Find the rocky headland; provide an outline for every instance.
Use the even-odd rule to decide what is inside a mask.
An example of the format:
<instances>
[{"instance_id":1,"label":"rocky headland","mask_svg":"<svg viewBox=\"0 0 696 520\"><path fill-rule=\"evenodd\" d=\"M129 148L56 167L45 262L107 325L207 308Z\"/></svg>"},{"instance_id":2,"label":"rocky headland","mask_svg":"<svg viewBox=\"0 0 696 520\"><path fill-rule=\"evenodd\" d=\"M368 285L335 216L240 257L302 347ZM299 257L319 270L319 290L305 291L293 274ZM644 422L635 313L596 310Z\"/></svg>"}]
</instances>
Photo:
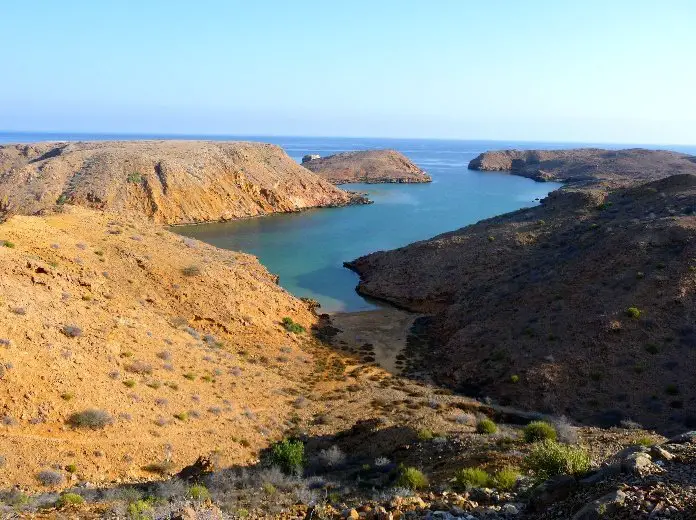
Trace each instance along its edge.
<instances>
[{"instance_id":1,"label":"rocky headland","mask_svg":"<svg viewBox=\"0 0 696 520\"><path fill-rule=\"evenodd\" d=\"M355 183L422 183L431 182L431 177L424 171L402 154L394 150L369 150L363 151L345 152L321 158L315 155L305 156L302 162L303 166L334 184Z\"/></svg>"},{"instance_id":2,"label":"rocky headland","mask_svg":"<svg viewBox=\"0 0 696 520\"><path fill-rule=\"evenodd\" d=\"M244 142L178 141L161 141L85 142L43 143L0 146L0 211L29 215L41 213L66 203L115 212L123 215L145 217L162 224L184 224L219 221L258 216L280 212L292 212L315 207L329 207L368 202L362 196L341 190L296 164L280 147L268 144Z\"/></svg>"},{"instance_id":3,"label":"rocky headland","mask_svg":"<svg viewBox=\"0 0 696 520\"><path fill-rule=\"evenodd\" d=\"M696 157L681 153L663 150L632 149L612 150L584 148L563 150L512 150L490 151L481 154L469 163L469 169L484 171L505 171L539 181L559 181L577 184L600 183L605 186L625 186L681 173L696 174Z\"/></svg>"},{"instance_id":4,"label":"rocky headland","mask_svg":"<svg viewBox=\"0 0 696 520\"><path fill-rule=\"evenodd\" d=\"M693 322L696 308L696 175L669 175L692 167L694 158L680 154L640 151L614 152L581 150L564 152L527 152L527 157L546 157L555 167L532 165L522 174L534 176L533 171L557 172L552 178L569 180L568 186L549 195L540 206L503 215L396 250L371 254L346 264L360 274L359 292L416 312L430 314L431 345L424 351L423 368L435 374L437 382L470 395L490 396L502 403L569 416L586 422L608 426L630 419L669 433L696 425L696 389L687 383L696 363L696 329ZM591 185L582 183L588 176L568 172L603 171L577 160L588 155L592 157L627 157L646 156L645 168L634 167L594 174ZM483 157L518 157L518 152L494 152ZM630 187L609 189L604 182L617 183ZM495 169L492 163L482 160L486 169ZM509 162L494 166L503 169Z\"/></svg>"}]
</instances>

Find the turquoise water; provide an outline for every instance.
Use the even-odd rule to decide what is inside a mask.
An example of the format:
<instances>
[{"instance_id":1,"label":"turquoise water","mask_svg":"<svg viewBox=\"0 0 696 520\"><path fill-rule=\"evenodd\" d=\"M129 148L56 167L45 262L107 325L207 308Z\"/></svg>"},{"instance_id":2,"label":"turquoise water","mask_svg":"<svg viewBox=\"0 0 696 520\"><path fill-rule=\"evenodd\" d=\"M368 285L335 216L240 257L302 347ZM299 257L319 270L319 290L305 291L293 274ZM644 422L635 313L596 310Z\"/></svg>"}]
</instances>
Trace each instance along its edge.
<instances>
[{"instance_id":1,"label":"turquoise water","mask_svg":"<svg viewBox=\"0 0 696 520\"><path fill-rule=\"evenodd\" d=\"M176 228L177 232L200 239L220 247L253 253L273 272L279 275L281 285L294 294L319 299L325 312L365 310L376 306L358 295L354 289L358 281L357 275L342 267L343 262L374 251L395 248L473 223L479 220L535 204L550 191L559 187L558 183L542 183L504 174L475 172L467 169L468 162L482 151L501 149L556 149L581 147L628 148L638 146L625 144L381 139L248 136L93 134L0 132L0 143L46 141L166 139L251 140L279 144L298 162L304 154L315 153L326 155L342 151L382 148L398 149L433 176L434 183L421 185L345 185L348 189L367 192L375 204L367 206L314 210L296 214L278 215L243 221ZM696 146L642 146L646 148L662 148L696 154Z\"/></svg>"},{"instance_id":2,"label":"turquoise water","mask_svg":"<svg viewBox=\"0 0 696 520\"><path fill-rule=\"evenodd\" d=\"M293 294L318 299L324 312L365 310L375 307L375 303L366 300L354 291L359 277L342 266L343 262L374 251L395 248L473 223L484 218L537 204L538 200L561 185L554 183L538 183L527 179L499 173L480 173L466 169L469 160L489 147L463 142L425 141L405 141L304 139L291 142L280 142L292 157L299 160L305 153L327 154L354 149L391 147L399 149L432 175L434 182L427 184L347 184L343 188L368 193L374 205L310 210L301 213L276 215L246 220L175 228L176 232L228 249L245 251L257 256L270 271L279 275L281 285Z\"/></svg>"}]
</instances>

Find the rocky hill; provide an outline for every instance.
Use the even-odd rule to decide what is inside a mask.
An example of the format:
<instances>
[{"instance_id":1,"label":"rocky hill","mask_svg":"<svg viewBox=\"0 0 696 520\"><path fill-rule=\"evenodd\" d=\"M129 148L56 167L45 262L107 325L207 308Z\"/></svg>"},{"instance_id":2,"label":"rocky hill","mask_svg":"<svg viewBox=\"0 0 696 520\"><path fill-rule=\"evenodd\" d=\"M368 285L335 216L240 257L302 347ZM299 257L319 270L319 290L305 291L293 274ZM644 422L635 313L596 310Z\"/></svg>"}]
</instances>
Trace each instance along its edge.
<instances>
[{"instance_id":1,"label":"rocky hill","mask_svg":"<svg viewBox=\"0 0 696 520\"><path fill-rule=\"evenodd\" d=\"M582 149L556 150L513 150L489 151L479 155L469 163L469 169L485 171L506 171L539 181L592 182L601 181L604 185L625 186L637 182L643 182L681 173L696 174L696 157L672 151L637 149L614 150L594 149Z\"/></svg>"},{"instance_id":2,"label":"rocky hill","mask_svg":"<svg viewBox=\"0 0 696 520\"><path fill-rule=\"evenodd\" d=\"M303 166L335 184L352 183L422 183L431 181L430 176L402 154L394 150L369 150L363 151L345 152L321 158L308 156L302 161Z\"/></svg>"},{"instance_id":3,"label":"rocky hill","mask_svg":"<svg viewBox=\"0 0 696 520\"><path fill-rule=\"evenodd\" d=\"M669 432L696 425L696 390L687 382L696 364L696 298L696 176L678 175L628 188L609 190L570 187L550 194L540 206L504 215L392 251L372 253L347 264L362 276L358 291L408 309L433 315L429 326L432 342L422 361L440 383L470 394L490 395L501 402L554 413L562 413L584 421L608 426L630 418L647 426ZM656 173L640 172L639 177L660 176L669 168L662 166Z\"/></svg>"},{"instance_id":4,"label":"rocky hill","mask_svg":"<svg viewBox=\"0 0 696 520\"><path fill-rule=\"evenodd\" d=\"M365 202L364 198L341 190L296 164L279 146L245 142L168 141L153 141L43 143L0 146L0 204L5 211L34 214L49 210L56 204L70 203L132 216L146 216L158 223L175 224L215 221L257 216L275 212L290 212L312 207L329 207Z\"/></svg>"}]
</instances>

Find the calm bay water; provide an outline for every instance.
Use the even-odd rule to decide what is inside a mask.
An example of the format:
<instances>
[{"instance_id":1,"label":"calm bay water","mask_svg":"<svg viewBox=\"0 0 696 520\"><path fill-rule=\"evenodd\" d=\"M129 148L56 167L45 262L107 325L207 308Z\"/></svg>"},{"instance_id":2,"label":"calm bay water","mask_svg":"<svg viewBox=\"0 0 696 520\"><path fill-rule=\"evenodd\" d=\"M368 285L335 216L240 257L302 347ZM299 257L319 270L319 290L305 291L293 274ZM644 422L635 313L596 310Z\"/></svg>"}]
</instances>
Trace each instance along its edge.
<instances>
[{"instance_id":1,"label":"calm bay water","mask_svg":"<svg viewBox=\"0 0 696 520\"><path fill-rule=\"evenodd\" d=\"M0 142L27 142L55 140L207 139L214 140L251 140L280 144L296 161L309 152L324 155L351 150L392 148L402 152L432 176L433 183L409 185L374 185L356 184L344 185L346 189L368 193L374 205L311 210L295 214L277 215L241 221L174 228L176 232L225 248L243 251L256 255L269 270L279 275L281 285L295 295L316 298L325 312L366 310L375 307L375 303L365 300L356 293L357 276L342 266L343 262L374 251L395 248L473 223L482 219L537 204L539 199L560 186L556 183L538 183L531 180L500 173L481 173L467 169L468 162L482 151L507 148L530 149L553 149L593 146L608 148L626 148L630 145L526 142L422 140L336 138L176 135L0 133ZM696 147L660 146L688 153L696 153Z\"/></svg>"},{"instance_id":2,"label":"calm bay water","mask_svg":"<svg viewBox=\"0 0 696 520\"><path fill-rule=\"evenodd\" d=\"M296 214L276 215L241 221L175 228L177 232L228 249L245 251L256 255L267 268L280 276L280 284L295 295L317 298L325 312L366 310L375 307L375 303L367 301L354 291L359 277L342 266L343 262L374 251L395 248L473 223L482 219L535 204L550 191L559 187L558 183L541 183L505 174L473 172L467 169L468 162L481 152L502 144L447 141L358 139L268 138L284 147L290 156L299 161L305 153L327 155L341 151L374 148L396 148L432 175L434 182L427 184L347 184L344 189L368 193L373 205L311 210Z\"/></svg>"}]
</instances>

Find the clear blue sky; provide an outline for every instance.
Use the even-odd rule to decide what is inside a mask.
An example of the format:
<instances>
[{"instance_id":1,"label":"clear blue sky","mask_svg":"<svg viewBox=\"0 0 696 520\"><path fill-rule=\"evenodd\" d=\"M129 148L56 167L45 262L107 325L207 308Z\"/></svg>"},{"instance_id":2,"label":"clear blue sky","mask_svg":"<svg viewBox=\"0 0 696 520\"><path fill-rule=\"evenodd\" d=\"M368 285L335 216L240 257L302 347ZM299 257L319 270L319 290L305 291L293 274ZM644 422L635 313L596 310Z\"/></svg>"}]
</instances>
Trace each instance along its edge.
<instances>
[{"instance_id":1,"label":"clear blue sky","mask_svg":"<svg viewBox=\"0 0 696 520\"><path fill-rule=\"evenodd\" d=\"M3 0L0 9L0 42L3 53L0 86L0 130L371 136L696 144L696 0L589 0L570 2L555 0L353 0L349 1L179 0Z\"/></svg>"}]
</instances>

